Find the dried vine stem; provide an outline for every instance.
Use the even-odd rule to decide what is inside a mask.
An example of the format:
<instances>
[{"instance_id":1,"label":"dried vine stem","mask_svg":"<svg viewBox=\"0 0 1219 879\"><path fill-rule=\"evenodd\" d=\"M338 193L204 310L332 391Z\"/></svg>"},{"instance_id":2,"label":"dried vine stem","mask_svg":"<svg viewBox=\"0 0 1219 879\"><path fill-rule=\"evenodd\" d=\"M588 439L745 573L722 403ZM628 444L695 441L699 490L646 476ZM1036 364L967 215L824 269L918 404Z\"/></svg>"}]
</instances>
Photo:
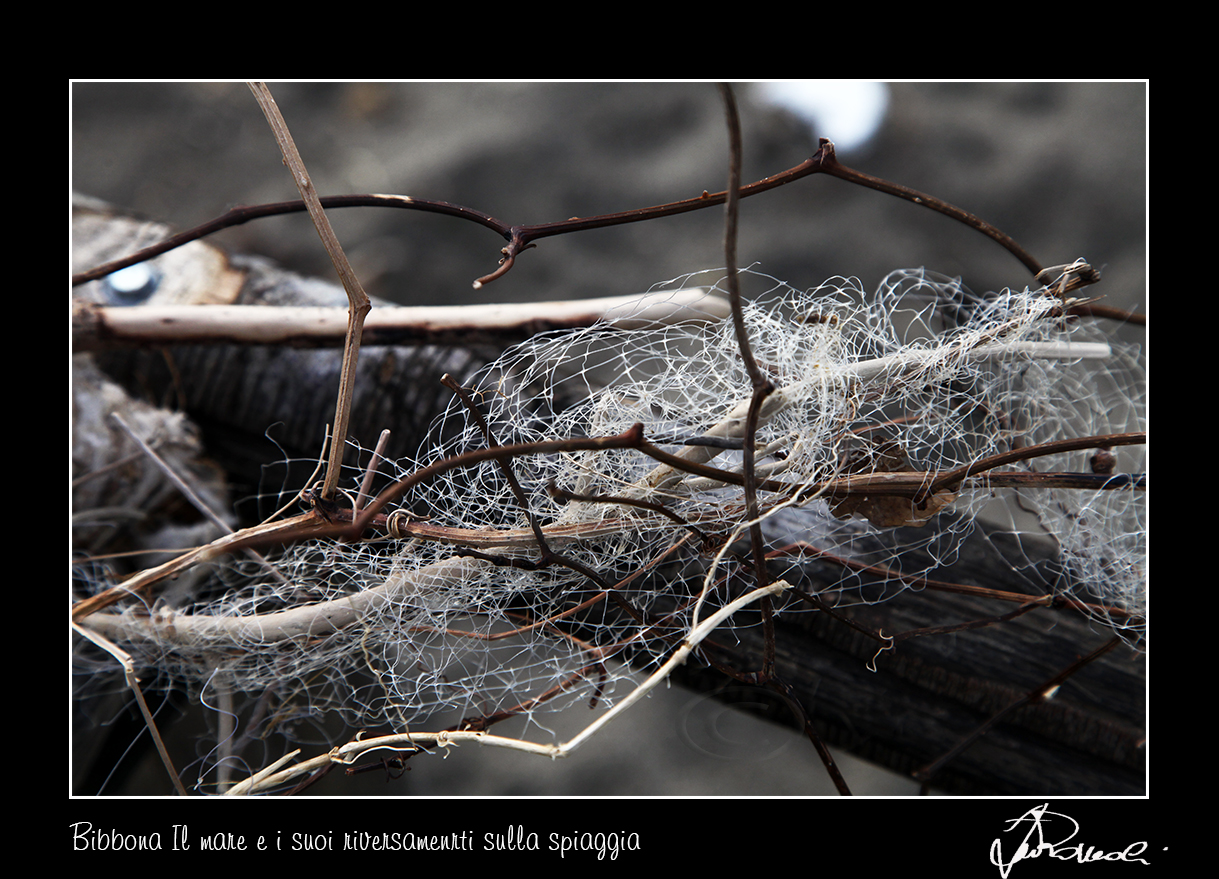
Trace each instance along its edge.
<instances>
[{"instance_id":1,"label":"dried vine stem","mask_svg":"<svg viewBox=\"0 0 1219 879\"><path fill-rule=\"evenodd\" d=\"M722 83L718 86L724 109L729 142L729 171L725 205L725 228L724 245L729 295L732 306L734 327L741 358L752 385L752 394L747 415L742 451L742 469L744 480L744 492L754 571L758 586L765 587L770 576L765 561L765 549L760 520L755 467L755 438L761 410L769 396L775 389L754 358L745 324L737 262L737 248L742 158L743 147L739 114L731 84ZM766 648L760 674L763 680L768 681L774 677L773 605L768 597L762 597L761 605ZM828 758L828 753L814 736L814 741L824 758ZM841 778L831 770L836 782ZM839 791L846 792L842 783Z\"/></svg>"},{"instance_id":2,"label":"dried vine stem","mask_svg":"<svg viewBox=\"0 0 1219 879\"><path fill-rule=\"evenodd\" d=\"M349 423L356 364L363 335L364 320L372 305L349 262L331 226L286 124L267 86L261 82L250 82L249 86L265 115L322 242L333 263L349 299L349 315L329 463L324 479L322 497L328 500L334 497L341 469Z\"/></svg>"}]
</instances>

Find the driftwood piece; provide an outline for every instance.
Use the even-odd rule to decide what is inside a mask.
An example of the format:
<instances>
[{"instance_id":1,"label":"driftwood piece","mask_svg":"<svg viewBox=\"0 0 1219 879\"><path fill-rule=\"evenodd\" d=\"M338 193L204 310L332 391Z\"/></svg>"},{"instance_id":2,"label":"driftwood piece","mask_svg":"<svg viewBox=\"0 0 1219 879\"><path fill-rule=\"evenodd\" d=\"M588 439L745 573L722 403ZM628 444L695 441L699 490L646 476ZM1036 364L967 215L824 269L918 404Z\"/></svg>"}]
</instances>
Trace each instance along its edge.
<instances>
[{"instance_id":1,"label":"driftwood piece","mask_svg":"<svg viewBox=\"0 0 1219 879\"><path fill-rule=\"evenodd\" d=\"M1111 631L1073 611L1038 608L1017 618L965 631L909 637L886 651L884 645L820 611L783 614L776 622L776 672L826 741L907 776L938 760L997 713L1026 696L1113 637ZM949 762L929 781L932 789L957 794L1137 795L1145 792L1146 657L1123 644L1072 675L1048 700L1018 708ZM838 609L838 613L868 630L894 637L909 631L989 619L1011 612L1017 605L926 588L910 589L884 602ZM1015 557L1010 535L978 530L965 541L955 564L935 572L937 580L1040 595L1025 576L1013 571L1008 560ZM799 727L796 716L773 691L729 682L714 669L690 667L678 678L690 687L718 690L781 723ZM717 639L709 657L739 670L755 671L762 667L762 628L754 624ZM799 585L811 592L833 588L843 569L820 562L805 565ZM1056 555L1052 544L1024 539L1019 554L1052 572Z\"/></svg>"}]
</instances>

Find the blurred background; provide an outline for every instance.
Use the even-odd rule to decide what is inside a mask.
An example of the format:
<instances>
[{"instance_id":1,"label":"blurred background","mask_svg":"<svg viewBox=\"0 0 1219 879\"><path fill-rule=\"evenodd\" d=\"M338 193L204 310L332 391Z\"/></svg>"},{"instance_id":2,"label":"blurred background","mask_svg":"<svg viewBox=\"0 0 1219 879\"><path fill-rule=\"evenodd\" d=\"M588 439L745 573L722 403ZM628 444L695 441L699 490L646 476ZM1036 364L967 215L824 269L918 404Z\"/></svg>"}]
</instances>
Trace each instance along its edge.
<instances>
[{"instance_id":1,"label":"blurred background","mask_svg":"<svg viewBox=\"0 0 1219 879\"><path fill-rule=\"evenodd\" d=\"M949 201L1006 231L1046 266L1084 258L1103 271L1103 283L1089 290L1111 304L1146 309L1147 85L1140 83L836 83L738 84L747 183L797 165L816 149L818 136L835 140L842 163ZM390 192L463 204L513 224L531 224L665 203L725 188L728 146L720 100L713 83L269 83L272 89L320 194ZM687 690L663 687L565 762L463 746L442 757L414 758L403 778L388 782L382 773L328 780L311 793L531 795L813 795L834 791L810 745L793 734ZM227 83L75 83L72 87L71 187L123 209L187 229L232 207L298 197L265 121L244 82ZM542 240L504 277L476 292L470 283L495 268L503 241L487 229L442 216L393 210L351 209L330 212L336 231L369 294L408 305L577 298L637 293L685 273L722 266L722 208L672 218ZM920 267L963 279L975 291L1025 286L1032 280L1020 262L978 233L915 205L816 174L791 186L743 200L738 262L805 290L835 275L856 276L870 289L893 269ZM227 249L271 257L294 271L332 279L334 272L306 215L263 219L212 237ZM143 768L127 760L106 793L168 793L160 763L153 754ZM914 794L914 783L846 761L844 772L857 793ZM565 738L588 721L575 710L538 718Z\"/></svg>"}]
</instances>

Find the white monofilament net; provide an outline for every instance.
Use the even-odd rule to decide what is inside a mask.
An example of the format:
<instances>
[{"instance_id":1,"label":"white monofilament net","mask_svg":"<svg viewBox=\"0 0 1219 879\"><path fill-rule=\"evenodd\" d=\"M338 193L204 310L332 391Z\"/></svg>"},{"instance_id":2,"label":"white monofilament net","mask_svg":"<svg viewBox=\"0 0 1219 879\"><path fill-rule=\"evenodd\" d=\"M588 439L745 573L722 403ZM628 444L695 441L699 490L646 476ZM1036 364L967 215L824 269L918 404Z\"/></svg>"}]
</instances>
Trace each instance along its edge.
<instances>
[{"instance_id":1,"label":"white monofilament net","mask_svg":"<svg viewBox=\"0 0 1219 879\"><path fill-rule=\"evenodd\" d=\"M271 574L250 562L225 575L232 584L217 598L189 609L116 617L107 634L163 674L243 691L274 691L306 712L340 708L365 725L382 721L403 728L443 709L482 717L612 699L616 681L668 654L691 624L697 598L702 619L748 585L732 555L722 552L747 524L742 486L665 467L639 449L519 456L509 462L523 501L497 461L456 468L415 487L400 505L419 527L403 526L402 537L352 545L308 544L287 549ZM890 274L875 295L842 277L803 293L751 272L746 279L769 286L744 308L753 355L776 389L766 400L755 439L758 478L773 480L760 495L770 545L799 541L851 561L886 566L895 575L878 585L845 571L832 601L881 601L952 556L984 507L1019 534L1049 534L1061 547L1063 575L1046 586L1096 606L1098 616L1137 635L1145 612L1145 531L1142 490L1007 489L981 476L923 498L832 495L825 485L843 477L905 472L944 473L998 453L1055 439L1143 429L1143 379L1137 353L1107 340L1089 323L1060 318L1062 302L1042 289L973 297L956 282L916 270ZM490 445L615 435L640 422L656 447L714 467L739 471L749 382L730 320L706 320L630 329L605 325L542 335L516 347L465 385L475 409L455 397L415 461L399 461L396 475ZM1004 471L1088 471L1093 450L1014 463ZM1119 449L1117 473L1142 472L1141 445ZM547 536L548 565L531 531L535 524ZM679 280L674 286L717 280L704 273Z\"/></svg>"}]
</instances>

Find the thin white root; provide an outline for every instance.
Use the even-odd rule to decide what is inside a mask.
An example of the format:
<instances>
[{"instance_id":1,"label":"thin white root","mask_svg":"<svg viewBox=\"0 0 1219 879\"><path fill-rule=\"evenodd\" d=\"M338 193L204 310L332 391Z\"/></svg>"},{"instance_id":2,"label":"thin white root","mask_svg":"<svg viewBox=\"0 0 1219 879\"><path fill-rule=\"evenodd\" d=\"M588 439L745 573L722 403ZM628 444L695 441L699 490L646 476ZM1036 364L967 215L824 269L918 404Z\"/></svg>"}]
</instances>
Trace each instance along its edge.
<instances>
[{"instance_id":1,"label":"thin white root","mask_svg":"<svg viewBox=\"0 0 1219 879\"><path fill-rule=\"evenodd\" d=\"M579 327L601 322L624 331L650 326L723 319L728 313L727 300L700 288L672 292L571 301L416 307L386 307L373 310L364 321L365 335L432 339L479 334L510 338L536 332L539 327ZM348 309L335 307L238 305L154 305L105 308L81 304L74 307L73 345L76 351L88 351L114 341L273 344L341 346L347 330Z\"/></svg>"},{"instance_id":2,"label":"thin white root","mask_svg":"<svg viewBox=\"0 0 1219 879\"><path fill-rule=\"evenodd\" d=\"M236 785L226 793L231 796L250 794L281 785L292 779L317 770L331 762L350 764L359 756L378 749L419 751L421 744L433 744L439 747L453 746L471 742L490 747L501 747L554 758L566 757L671 675L674 670L685 663L692 652L715 628L742 608L765 596L776 595L790 587L785 581L777 581L766 586L752 590L722 608L694 628L670 658L646 680L604 714L571 739L561 744L542 744L492 735L482 731L450 731L398 734L354 741L332 749L328 754L313 758L281 772L270 774L299 751L287 755L250 778Z\"/></svg>"}]
</instances>

